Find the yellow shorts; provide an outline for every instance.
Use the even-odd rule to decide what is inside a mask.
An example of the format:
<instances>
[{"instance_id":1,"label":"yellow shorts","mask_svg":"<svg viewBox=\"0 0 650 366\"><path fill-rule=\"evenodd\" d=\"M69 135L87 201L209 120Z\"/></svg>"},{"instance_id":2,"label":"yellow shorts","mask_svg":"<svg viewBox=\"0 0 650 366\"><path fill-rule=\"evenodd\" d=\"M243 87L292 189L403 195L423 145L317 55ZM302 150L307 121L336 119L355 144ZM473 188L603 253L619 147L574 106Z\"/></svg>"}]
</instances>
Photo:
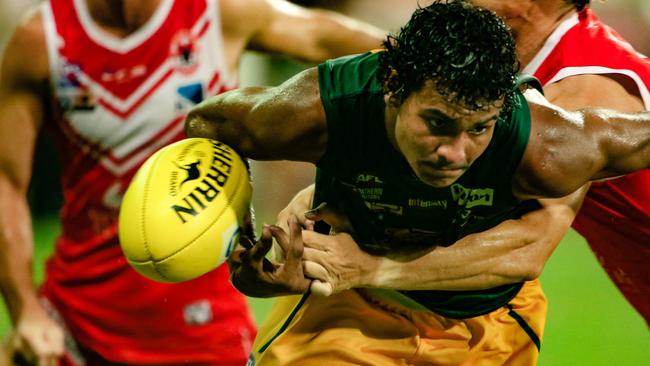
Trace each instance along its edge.
<instances>
[{"instance_id":1,"label":"yellow shorts","mask_svg":"<svg viewBox=\"0 0 650 366\"><path fill-rule=\"evenodd\" d=\"M535 365L539 354L539 344L545 323L547 303L538 280L525 283L519 294L505 306L485 315L467 319L449 319L424 309L416 304L409 304L401 299L391 299L385 292L374 290L350 290L328 297L317 297L313 295L283 297L278 299L258 333L248 365L266 366L273 365L370 365L374 366L417 365L509 365L516 366Z\"/></svg>"}]
</instances>

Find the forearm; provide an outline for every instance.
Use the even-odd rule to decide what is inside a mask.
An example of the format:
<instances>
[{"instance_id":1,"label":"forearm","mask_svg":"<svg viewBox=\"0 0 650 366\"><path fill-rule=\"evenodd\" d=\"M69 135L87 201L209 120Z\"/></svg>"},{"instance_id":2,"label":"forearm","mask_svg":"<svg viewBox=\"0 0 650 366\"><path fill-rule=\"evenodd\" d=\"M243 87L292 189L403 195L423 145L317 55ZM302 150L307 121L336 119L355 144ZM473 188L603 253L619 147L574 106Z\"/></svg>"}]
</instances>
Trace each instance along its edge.
<instances>
[{"instance_id":1,"label":"forearm","mask_svg":"<svg viewBox=\"0 0 650 366\"><path fill-rule=\"evenodd\" d=\"M311 35L307 35L315 39L314 48L310 56L308 61L317 62L346 55L360 53L381 47L382 41L386 38L387 32L383 30L373 26L342 15L337 13L321 10L314 10L313 15L316 19Z\"/></svg>"},{"instance_id":2,"label":"forearm","mask_svg":"<svg viewBox=\"0 0 650 366\"><path fill-rule=\"evenodd\" d=\"M30 214L26 199L5 178L0 178L0 288L12 319L15 322L19 316L30 308L39 306L32 275L33 241Z\"/></svg>"},{"instance_id":3,"label":"forearm","mask_svg":"<svg viewBox=\"0 0 650 366\"><path fill-rule=\"evenodd\" d=\"M329 59L351 54L360 53L379 48L387 32L371 25L334 12L316 9L308 9L282 1L271 1L265 3L271 7L261 7L262 20L251 40L249 47L263 51L279 53L308 63L319 63Z\"/></svg>"},{"instance_id":4,"label":"forearm","mask_svg":"<svg viewBox=\"0 0 650 366\"><path fill-rule=\"evenodd\" d=\"M370 285L379 288L407 290L477 290L534 279L539 276L545 263L570 226L582 199L582 192L574 199L575 205L548 204L543 208L527 214L516 220L508 220L489 230L467 236L448 247L437 247L432 251L416 259L403 262L393 259L383 258Z\"/></svg>"},{"instance_id":5,"label":"forearm","mask_svg":"<svg viewBox=\"0 0 650 366\"><path fill-rule=\"evenodd\" d=\"M405 290L477 290L534 279L537 271L521 265L532 259L531 255L539 254L545 248L554 247L549 240L530 241L520 237L516 225L508 221L498 227L506 233L510 232L515 236L504 236L499 233L486 233L471 235L448 247L438 247L425 255L407 262L384 258L379 267L372 287Z\"/></svg>"}]
</instances>

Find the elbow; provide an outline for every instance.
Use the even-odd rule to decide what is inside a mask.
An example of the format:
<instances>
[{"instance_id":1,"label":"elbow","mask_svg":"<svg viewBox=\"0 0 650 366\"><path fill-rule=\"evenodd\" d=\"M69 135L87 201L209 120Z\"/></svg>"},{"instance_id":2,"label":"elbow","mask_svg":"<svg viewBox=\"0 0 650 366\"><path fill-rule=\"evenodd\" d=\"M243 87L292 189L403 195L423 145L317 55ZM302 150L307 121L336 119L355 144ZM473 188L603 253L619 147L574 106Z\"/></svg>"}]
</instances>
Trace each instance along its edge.
<instances>
[{"instance_id":1,"label":"elbow","mask_svg":"<svg viewBox=\"0 0 650 366\"><path fill-rule=\"evenodd\" d=\"M496 277L501 278L504 283L516 283L535 280L541 275L543 268L543 264L541 265L535 263L520 261L508 264L508 268L504 271L500 271L497 273L493 273Z\"/></svg>"},{"instance_id":2,"label":"elbow","mask_svg":"<svg viewBox=\"0 0 650 366\"><path fill-rule=\"evenodd\" d=\"M260 144L257 143L257 136L252 133L243 123L238 123L233 120L227 120L210 118L199 108L195 108L190 111L185 120L184 127L186 138L205 138L222 142L235 150L239 155L249 158L257 159L264 156L261 152Z\"/></svg>"},{"instance_id":3,"label":"elbow","mask_svg":"<svg viewBox=\"0 0 650 366\"><path fill-rule=\"evenodd\" d=\"M186 118L184 123L184 127L185 133L188 138L199 137L205 138L216 139L218 134L214 127L205 119L199 109L193 108L189 113Z\"/></svg>"},{"instance_id":4,"label":"elbow","mask_svg":"<svg viewBox=\"0 0 650 366\"><path fill-rule=\"evenodd\" d=\"M525 250L517 250L507 259L504 258L504 265L497 267L502 269L496 274L509 279L511 283L536 280L541 274L545 264L545 259L530 252Z\"/></svg>"},{"instance_id":5,"label":"elbow","mask_svg":"<svg viewBox=\"0 0 650 366\"><path fill-rule=\"evenodd\" d=\"M521 279L524 281L531 281L536 279L540 277L541 274L544 267L544 263L536 263L532 262L534 263L527 264L521 274Z\"/></svg>"},{"instance_id":6,"label":"elbow","mask_svg":"<svg viewBox=\"0 0 650 366\"><path fill-rule=\"evenodd\" d=\"M545 265L545 261L538 258L526 257L528 258L518 258L514 264L513 262L514 268L512 272L513 277L517 282L526 281L531 281L537 279L541 274Z\"/></svg>"}]
</instances>

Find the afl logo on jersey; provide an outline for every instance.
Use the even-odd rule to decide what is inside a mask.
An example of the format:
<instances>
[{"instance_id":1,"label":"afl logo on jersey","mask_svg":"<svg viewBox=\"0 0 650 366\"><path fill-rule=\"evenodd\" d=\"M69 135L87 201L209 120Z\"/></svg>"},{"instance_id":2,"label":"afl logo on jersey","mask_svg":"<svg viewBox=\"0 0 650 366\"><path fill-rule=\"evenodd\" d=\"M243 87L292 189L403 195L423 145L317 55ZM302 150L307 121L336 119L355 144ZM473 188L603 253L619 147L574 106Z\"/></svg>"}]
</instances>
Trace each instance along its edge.
<instances>
[{"instance_id":1,"label":"afl logo on jersey","mask_svg":"<svg viewBox=\"0 0 650 366\"><path fill-rule=\"evenodd\" d=\"M198 66L198 49L197 38L191 34L188 30L181 30L174 35L170 45L170 55L174 60L177 70L184 73L190 73L196 70Z\"/></svg>"}]
</instances>

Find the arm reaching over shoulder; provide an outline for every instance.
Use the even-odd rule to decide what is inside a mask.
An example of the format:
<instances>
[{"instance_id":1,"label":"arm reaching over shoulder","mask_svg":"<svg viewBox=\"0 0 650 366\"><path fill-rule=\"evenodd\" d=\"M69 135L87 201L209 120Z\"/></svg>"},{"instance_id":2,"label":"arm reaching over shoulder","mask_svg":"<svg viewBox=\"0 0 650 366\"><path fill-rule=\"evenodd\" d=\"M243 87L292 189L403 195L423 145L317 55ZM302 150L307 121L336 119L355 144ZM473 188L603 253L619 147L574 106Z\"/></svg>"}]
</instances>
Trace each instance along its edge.
<instances>
[{"instance_id":1,"label":"arm reaching over shoulder","mask_svg":"<svg viewBox=\"0 0 650 366\"><path fill-rule=\"evenodd\" d=\"M317 68L311 68L295 76L277 87L250 87L231 91L208 99L193 108L185 121L185 130L188 137L203 137L221 141L232 147L245 157L260 160L291 160L313 162L317 161L325 151L327 140L327 131L324 108L320 99Z\"/></svg>"},{"instance_id":2,"label":"arm reaching over shoulder","mask_svg":"<svg viewBox=\"0 0 650 366\"><path fill-rule=\"evenodd\" d=\"M531 136L528 146L513 180L513 191L520 200L542 197L561 197L574 191L589 181L618 176L650 167L650 112L627 114L604 109L583 109L573 112L569 112L551 104L535 90L529 90L525 92L529 103L532 121Z\"/></svg>"}]
</instances>

